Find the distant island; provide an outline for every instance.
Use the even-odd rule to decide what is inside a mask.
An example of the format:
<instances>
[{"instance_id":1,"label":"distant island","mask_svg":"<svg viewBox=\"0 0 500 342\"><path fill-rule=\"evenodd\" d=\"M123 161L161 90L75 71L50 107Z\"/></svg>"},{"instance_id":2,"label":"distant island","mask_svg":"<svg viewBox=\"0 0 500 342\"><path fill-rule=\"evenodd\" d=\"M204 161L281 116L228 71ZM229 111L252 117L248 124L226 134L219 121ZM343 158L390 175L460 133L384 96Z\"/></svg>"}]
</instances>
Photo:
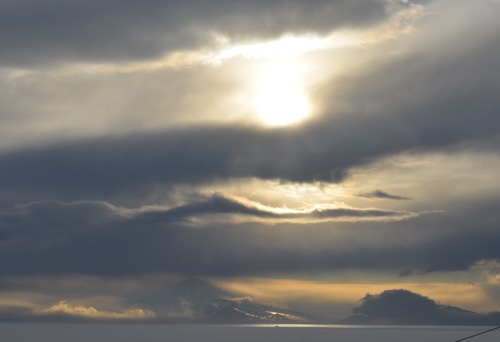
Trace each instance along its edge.
<instances>
[{"instance_id":1,"label":"distant island","mask_svg":"<svg viewBox=\"0 0 500 342\"><path fill-rule=\"evenodd\" d=\"M478 313L447 305L440 304L433 300L415 293L401 289L396 290L388 290L376 295L367 294L362 300L361 305L353 310L353 315L343 320L342 323L349 324L378 324L431 325L496 325L500 324L500 312L496 312L485 314Z\"/></svg>"}]
</instances>

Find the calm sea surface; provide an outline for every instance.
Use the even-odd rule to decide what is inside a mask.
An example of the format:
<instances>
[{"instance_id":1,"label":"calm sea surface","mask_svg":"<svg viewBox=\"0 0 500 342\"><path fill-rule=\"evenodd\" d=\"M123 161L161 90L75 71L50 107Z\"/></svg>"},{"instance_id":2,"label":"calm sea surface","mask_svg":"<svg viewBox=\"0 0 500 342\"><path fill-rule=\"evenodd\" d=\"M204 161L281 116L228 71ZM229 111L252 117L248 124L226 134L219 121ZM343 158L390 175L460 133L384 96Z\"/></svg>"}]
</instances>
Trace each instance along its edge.
<instances>
[{"instance_id":1,"label":"calm sea surface","mask_svg":"<svg viewBox=\"0 0 500 342\"><path fill-rule=\"evenodd\" d=\"M172 325L150 324L50 324L2 323L0 327L1 340L11 342L145 342L158 342L162 341L183 342L251 342L257 341L288 342L416 342L452 342L488 329L487 327L385 326L293 325L226 325ZM479 342L500 342L499 330L467 340Z\"/></svg>"}]
</instances>

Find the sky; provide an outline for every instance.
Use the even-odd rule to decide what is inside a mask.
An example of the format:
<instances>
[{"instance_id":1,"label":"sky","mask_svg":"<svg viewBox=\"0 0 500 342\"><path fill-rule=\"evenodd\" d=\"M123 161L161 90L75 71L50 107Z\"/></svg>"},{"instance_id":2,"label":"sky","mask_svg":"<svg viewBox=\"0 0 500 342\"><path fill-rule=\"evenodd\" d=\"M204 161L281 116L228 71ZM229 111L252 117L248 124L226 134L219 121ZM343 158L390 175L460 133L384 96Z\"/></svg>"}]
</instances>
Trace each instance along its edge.
<instances>
[{"instance_id":1,"label":"sky","mask_svg":"<svg viewBox=\"0 0 500 342\"><path fill-rule=\"evenodd\" d=\"M500 310L500 56L500 2L496 0L232 0L136 1L0 0L0 317L59 315L112 319L142 319L192 316L189 303L172 303L165 299L172 288L184 279L203 279L237 296L333 319L349 316L367 294L376 295L390 289L404 289L442 303L484 313Z\"/></svg>"}]
</instances>

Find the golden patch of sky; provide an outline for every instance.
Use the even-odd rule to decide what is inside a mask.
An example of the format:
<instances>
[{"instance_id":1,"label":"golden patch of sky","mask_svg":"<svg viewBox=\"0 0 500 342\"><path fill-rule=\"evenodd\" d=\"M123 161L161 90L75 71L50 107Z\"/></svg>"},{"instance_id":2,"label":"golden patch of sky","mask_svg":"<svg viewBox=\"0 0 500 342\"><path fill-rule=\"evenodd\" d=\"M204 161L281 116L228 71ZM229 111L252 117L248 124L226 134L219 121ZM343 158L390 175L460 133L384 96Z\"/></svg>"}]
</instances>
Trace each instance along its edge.
<instances>
[{"instance_id":1,"label":"golden patch of sky","mask_svg":"<svg viewBox=\"0 0 500 342\"><path fill-rule=\"evenodd\" d=\"M484 274L479 272L474 276L466 272L459 272L443 275L430 275L425 279L412 277L408 278L397 278L388 274L370 274L371 278L367 279L366 275L338 272L329 279L319 278L313 280L296 278L245 278L226 280L214 280L217 285L239 295L252 297L255 301L271 303L297 309L304 309L300 305L307 305L307 311L322 316L340 319L349 316L352 310L367 293L378 294L389 289L405 289L433 299L441 303L479 312L491 312L496 310L500 304L500 300L492 300L489 287L493 282L484 279Z\"/></svg>"}]
</instances>

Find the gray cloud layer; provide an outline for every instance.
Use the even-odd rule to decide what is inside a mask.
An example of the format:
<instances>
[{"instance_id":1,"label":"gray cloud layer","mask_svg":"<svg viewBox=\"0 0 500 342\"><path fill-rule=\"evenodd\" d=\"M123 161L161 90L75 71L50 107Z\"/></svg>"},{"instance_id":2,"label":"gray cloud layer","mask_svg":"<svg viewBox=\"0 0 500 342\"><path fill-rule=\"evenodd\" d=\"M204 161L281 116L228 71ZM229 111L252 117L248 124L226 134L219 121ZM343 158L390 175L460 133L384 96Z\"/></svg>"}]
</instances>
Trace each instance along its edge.
<instances>
[{"instance_id":1,"label":"gray cloud layer","mask_svg":"<svg viewBox=\"0 0 500 342\"><path fill-rule=\"evenodd\" d=\"M152 0L140 1L96 1L24 0L20 1L3 1L0 5L0 65L14 66L40 64L50 64L60 61L122 61L154 58L172 50L207 45L207 33L216 32L239 38L262 38L276 36L289 32L325 31L337 28L370 25L387 17L385 2L381 0L336 0L332 1L318 0L301 1L291 0L263 1L259 0L245 1L240 0L234 1L220 0L214 1L190 0L181 2Z\"/></svg>"},{"instance_id":2,"label":"gray cloud layer","mask_svg":"<svg viewBox=\"0 0 500 342\"><path fill-rule=\"evenodd\" d=\"M496 224L500 218L491 208L498 206L500 200L470 204L466 207L458 207L454 217L438 214L396 223L318 224L305 230L302 225L283 224L270 227L257 224L207 224L203 227L173 221L174 215L178 218L208 212L250 212L241 206L226 200L216 199L206 203L162 213L125 215L117 209L102 203L76 203L70 204L44 203L30 204L0 215L0 263L2 275L63 274L126 275L156 273L171 273L185 275L225 276L256 275L323 270L358 269L379 269L410 272L465 270L482 260L492 260L500 258L496 242L500 236ZM467 228L474 224L474 232Z\"/></svg>"}]
</instances>

